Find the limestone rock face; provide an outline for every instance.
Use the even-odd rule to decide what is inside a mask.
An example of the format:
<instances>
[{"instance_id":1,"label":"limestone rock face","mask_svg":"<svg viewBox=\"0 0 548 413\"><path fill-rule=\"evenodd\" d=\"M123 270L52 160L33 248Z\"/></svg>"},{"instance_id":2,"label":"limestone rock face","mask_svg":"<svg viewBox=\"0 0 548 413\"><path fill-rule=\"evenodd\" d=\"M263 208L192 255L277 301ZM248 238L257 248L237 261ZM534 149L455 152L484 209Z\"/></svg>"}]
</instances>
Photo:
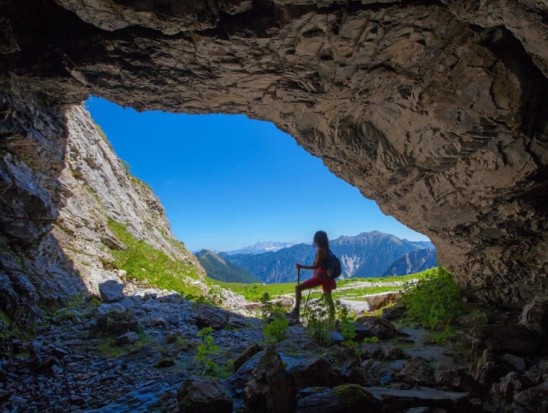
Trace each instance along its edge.
<instances>
[{"instance_id":1,"label":"limestone rock face","mask_svg":"<svg viewBox=\"0 0 548 413\"><path fill-rule=\"evenodd\" d=\"M126 166L118 159L104 134L92 120L88 112L80 106L71 106L66 111L67 141L65 159L65 167L58 179L61 185L61 204L58 217L53 230L54 235L74 263L89 291L99 293L100 284L109 280L119 281L117 271L104 271L105 264L113 261L109 248L120 248L124 247L108 227L108 220L114 220L124 225L136 237L145 241L155 248L163 251L174 259L186 262L198 268L202 275L205 274L195 256L185 250L183 245L174 239L162 205L149 187L143 182L129 174Z\"/></svg>"},{"instance_id":2,"label":"limestone rock face","mask_svg":"<svg viewBox=\"0 0 548 413\"><path fill-rule=\"evenodd\" d=\"M57 0L53 2L4 0L0 5L3 14L0 41L3 111L19 110L19 149L41 139L57 139L56 153L45 151L41 157L53 159L51 165L35 160L42 185L55 185L65 142L61 131L65 126L60 105L79 103L91 93L141 110L152 109L191 113L240 113L271 121L292 135L309 152L322 158L330 170L379 203L382 210L430 237L437 246L439 260L451 269L468 294L499 305L521 306L535 295L546 297L548 257L546 192L548 155L548 55L545 1L446 0L441 3L374 1L346 3L328 0L194 1L126 2L111 0ZM47 231L54 219L45 196L40 203L43 217L37 220L17 206L26 189L11 189L5 210L22 212L16 224L25 229L26 244ZM25 104L25 93L49 104L40 113ZM2 230L7 238L17 232L13 219ZM2 132L2 149L15 135ZM86 151L99 151L100 146L95 143Z\"/></svg>"},{"instance_id":3,"label":"limestone rock face","mask_svg":"<svg viewBox=\"0 0 548 413\"><path fill-rule=\"evenodd\" d=\"M2 101L4 116L1 126L4 138L0 141L0 184L3 194L0 200L0 285L4 299L0 303L0 311L21 320L32 317L39 301L49 302L63 300L75 293L87 291L99 295L106 301L114 301L123 297L123 284L119 271L112 268L113 259L110 250L125 247L109 229L108 220L114 220L125 225L134 236L163 251L174 259L192 264L203 277L204 272L195 257L174 239L162 206L148 186L130 175L121 161L117 158L104 135L92 121L88 112L82 106L71 106L57 112L40 102L31 95L5 97Z\"/></svg>"}]
</instances>

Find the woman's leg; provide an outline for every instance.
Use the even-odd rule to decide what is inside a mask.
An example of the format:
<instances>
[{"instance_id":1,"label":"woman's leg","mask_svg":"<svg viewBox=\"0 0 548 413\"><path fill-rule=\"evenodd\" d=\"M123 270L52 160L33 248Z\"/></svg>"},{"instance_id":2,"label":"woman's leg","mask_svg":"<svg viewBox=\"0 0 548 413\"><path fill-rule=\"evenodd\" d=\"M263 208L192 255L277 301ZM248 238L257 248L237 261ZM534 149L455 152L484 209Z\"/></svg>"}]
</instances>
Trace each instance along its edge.
<instances>
[{"instance_id":1,"label":"woman's leg","mask_svg":"<svg viewBox=\"0 0 548 413\"><path fill-rule=\"evenodd\" d=\"M295 288L295 304L294 308L291 313L294 317L298 319L300 314L300 305L302 297L302 291L304 288L303 283L299 284L297 284Z\"/></svg>"},{"instance_id":2,"label":"woman's leg","mask_svg":"<svg viewBox=\"0 0 548 413\"><path fill-rule=\"evenodd\" d=\"M330 327L333 328L335 327L335 308L331 292L324 292L324 297L326 302L328 306L329 314L329 319Z\"/></svg>"}]
</instances>

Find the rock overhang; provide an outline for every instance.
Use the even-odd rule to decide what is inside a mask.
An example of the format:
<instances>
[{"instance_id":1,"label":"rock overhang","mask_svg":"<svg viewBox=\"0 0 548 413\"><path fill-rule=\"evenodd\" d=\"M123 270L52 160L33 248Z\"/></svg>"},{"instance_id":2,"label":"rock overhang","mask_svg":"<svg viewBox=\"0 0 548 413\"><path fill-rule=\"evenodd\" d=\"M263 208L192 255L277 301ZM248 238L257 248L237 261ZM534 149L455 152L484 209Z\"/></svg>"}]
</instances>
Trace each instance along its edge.
<instances>
[{"instance_id":1,"label":"rock overhang","mask_svg":"<svg viewBox=\"0 0 548 413\"><path fill-rule=\"evenodd\" d=\"M184 7L174 1L132 3L112 0L69 0L20 2L2 1L4 29L0 48L3 94L16 96L21 90L39 96L53 108L80 102L91 93L139 110L152 109L191 113L240 113L271 121L294 137L306 150L321 158L331 171L377 201L383 211L431 237L438 247L441 262L451 267L461 285L473 295L498 305L519 306L535 295L546 295L547 282L546 193L548 86L545 69L548 54L540 16L547 11L535 4L502 8L478 6L474 14L465 0L448 4L428 1L343 3L324 1L230 1L186 2Z\"/></svg>"}]
</instances>

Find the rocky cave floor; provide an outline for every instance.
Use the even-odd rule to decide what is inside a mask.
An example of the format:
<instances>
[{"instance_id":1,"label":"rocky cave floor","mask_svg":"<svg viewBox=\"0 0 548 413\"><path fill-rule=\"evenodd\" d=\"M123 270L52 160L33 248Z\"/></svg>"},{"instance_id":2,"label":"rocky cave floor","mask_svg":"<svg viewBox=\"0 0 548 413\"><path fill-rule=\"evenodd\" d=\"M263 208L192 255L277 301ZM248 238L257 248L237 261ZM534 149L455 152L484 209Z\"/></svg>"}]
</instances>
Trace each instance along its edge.
<instances>
[{"instance_id":1,"label":"rocky cave floor","mask_svg":"<svg viewBox=\"0 0 548 413\"><path fill-rule=\"evenodd\" d=\"M301 326L290 326L287 339L273 346L265 346L261 320L228 312L206 304L192 303L175 294L132 286L121 299L111 303L102 303L88 297L52 313L47 322L37 323L33 335L4 338L4 349L0 363L0 400L3 412L109 412L246 411L246 403L250 411L285 411L280 406L297 404L297 412L333 412L374 411L397 412L464 412L485 411L548 412L548 359L542 347L546 342L516 326L497 328L483 311L474 311L459 319L458 340L439 345L431 342L428 331L386 320L394 316L364 318L357 326L358 337L376 336L382 339L377 343L363 343L352 349L335 343L341 339L334 334L332 346L322 347L310 340ZM219 348L213 359L218 368L218 378L197 378L204 370L196 359L196 348L203 341L196 333L204 326L213 326L212 337ZM213 403L210 411L205 409L206 403Z\"/></svg>"}]
</instances>

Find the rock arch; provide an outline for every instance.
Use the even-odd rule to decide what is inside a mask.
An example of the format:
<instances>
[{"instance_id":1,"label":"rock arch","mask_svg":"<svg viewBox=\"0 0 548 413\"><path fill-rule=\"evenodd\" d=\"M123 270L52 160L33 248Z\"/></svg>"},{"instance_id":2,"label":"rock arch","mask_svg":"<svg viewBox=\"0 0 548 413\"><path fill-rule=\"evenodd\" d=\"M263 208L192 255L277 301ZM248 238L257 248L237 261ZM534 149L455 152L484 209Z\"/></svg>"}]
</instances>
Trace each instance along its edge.
<instances>
[{"instance_id":1,"label":"rock arch","mask_svg":"<svg viewBox=\"0 0 548 413\"><path fill-rule=\"evenodd\" d=\"M4 141L19 135L22 142L41 144L57 139L56 146L43 159L50 159L62 149L63 105L80 103L91 93L134 108L193 113L240 113L274 122L314 155L321 157L332 172L359 188L364 195L377 201L383 210L413 228L430 236L437 246L441 261L452 269L461 285L472 295L501 306L519 306L535 295L546 296L548 264L547 218L548 110L548 37L544 17L548 10L541 2L500 0L478 3L465 0L357 1L211 0L205 1L147 0L132 2L121 0L71 0L27 1L5 0L1 2L0 71L3 119L1 127ZM44 171L42 184L55 194L55 171L60 162L41 163L35 162Z\"/></svg>"}]
</instances>

